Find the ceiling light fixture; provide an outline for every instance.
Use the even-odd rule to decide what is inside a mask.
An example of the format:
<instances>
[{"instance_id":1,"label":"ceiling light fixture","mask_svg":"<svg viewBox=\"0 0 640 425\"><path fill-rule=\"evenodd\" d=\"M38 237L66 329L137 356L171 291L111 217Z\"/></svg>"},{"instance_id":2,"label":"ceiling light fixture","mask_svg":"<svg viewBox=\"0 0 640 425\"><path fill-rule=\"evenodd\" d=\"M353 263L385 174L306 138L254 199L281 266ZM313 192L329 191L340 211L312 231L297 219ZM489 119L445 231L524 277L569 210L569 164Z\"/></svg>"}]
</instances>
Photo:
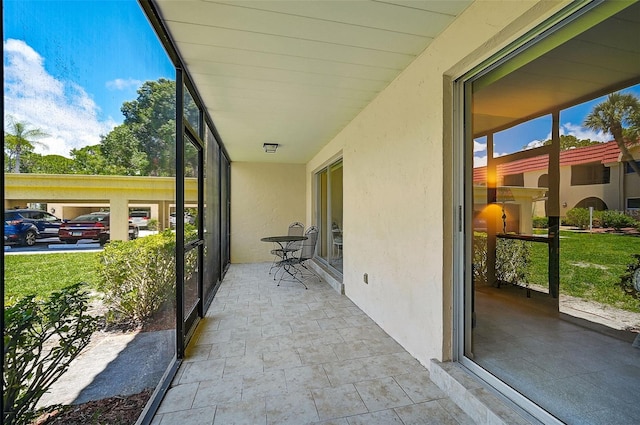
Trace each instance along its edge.
<instances>
[{"instance_id":1,"label":"ceiling light fixture","mask_svg":"<svg viewBox=\"0 0 640 425\"><path fill-rule=\"evenodd\" d=\"M266 153L276 153L276 151L279 146L279 144L275 143L265 143L264 142L263 147Z\"/></svg>"}]
</instances>

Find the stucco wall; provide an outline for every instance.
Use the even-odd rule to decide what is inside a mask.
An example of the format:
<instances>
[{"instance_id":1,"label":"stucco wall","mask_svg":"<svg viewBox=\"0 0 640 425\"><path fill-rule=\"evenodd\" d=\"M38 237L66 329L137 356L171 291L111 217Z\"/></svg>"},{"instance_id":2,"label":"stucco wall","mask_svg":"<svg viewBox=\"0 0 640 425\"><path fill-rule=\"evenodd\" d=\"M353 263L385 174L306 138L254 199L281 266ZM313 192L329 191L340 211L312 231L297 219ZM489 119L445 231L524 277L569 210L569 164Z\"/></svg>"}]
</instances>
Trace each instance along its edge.
<instances>
[{"instance_id":1,"label":"stucco wall","mask_svg":"<svg viewBox=\"0 0 640 425\"><path fill-rule=\"evenodd\" d=\"M451 340L451 257L450 251L452 234L451 175L451 149L451 128L443 124L451 122L451 100L444 96L445 74L457 77L550 14L560 3L479 1L473 4L407 69L307 165L307 222L313 218L313 174L321 167L342 153L344 161L344 281L346 295L423 364L428 367L430 359L448 357ZM368 273L368 285L363 282L363 273Z\"/></svg>"},{"instance_id":2,"label":"stucco wall","mask_svg":"<svg viewBox=\"0 0 640 425\"><path fill-rule=\"evenodd\" d=\"M308 225L305 221L305 166L296 164L231 162L231 263L246 263L272 261L272 256L268 253L272 248L271 244L260 242L261 237L286 234L289 224L294 221L301 221Z\"/></svg>"},{"instance_id":3,"label":"stucco wall","mask_svg":"<svg viewBox=\"0 0 640 425\"><path fill-rule=\"evenodd\" d=\"M566 215L567 211L575 207L577 203L587 198L596 197L604 201L607 205L609 209L620 209L619 202L621 189L619 179L620 166L616 165L611 168L610 183L606 184L582 185L571 185L571 167L561 167L560 172L560 193L561 215ZM566 201L568 207L562 207Z\"/></svg>"}]
</instances>

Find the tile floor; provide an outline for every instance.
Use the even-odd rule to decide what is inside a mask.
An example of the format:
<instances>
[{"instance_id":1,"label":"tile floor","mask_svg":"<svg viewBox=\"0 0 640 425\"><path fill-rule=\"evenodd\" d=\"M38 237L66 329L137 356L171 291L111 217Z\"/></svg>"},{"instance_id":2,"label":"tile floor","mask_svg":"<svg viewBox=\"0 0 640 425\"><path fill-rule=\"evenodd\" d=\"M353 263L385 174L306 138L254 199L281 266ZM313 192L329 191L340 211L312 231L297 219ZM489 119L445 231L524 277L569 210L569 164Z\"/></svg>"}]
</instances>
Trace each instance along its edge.
<instances>
[{"instance_id":1,"label":"tile floor","mask_svg":"<svg viewBox=\"0 0 640 425\"><path fill-rule=\"evenodd\" d=\"M306 280L308 291L297 282L283 282L279 287L268 274L269 263L231 266L210 308L189 345L187 357L153 420L153 425L310 424L340 425L413 424L471 424L475 423L431 381L429 371L421 365L346 297L341 295L324 282Z\"/></svg>"},{"instance_id":2,"label":"tile floor","mask_svg":"<svg viewBox=\"0 0 640 425\"><path fill-rule=\"evenodd\" d=\"M640 424L640 349L632 347L632 343L597 332L564 320L524 296L523 289L516 297L505 288L476 292L477 325L474 331L474 345L475 361L567 424L602 425Z\"/></svg>"}]
</instances>

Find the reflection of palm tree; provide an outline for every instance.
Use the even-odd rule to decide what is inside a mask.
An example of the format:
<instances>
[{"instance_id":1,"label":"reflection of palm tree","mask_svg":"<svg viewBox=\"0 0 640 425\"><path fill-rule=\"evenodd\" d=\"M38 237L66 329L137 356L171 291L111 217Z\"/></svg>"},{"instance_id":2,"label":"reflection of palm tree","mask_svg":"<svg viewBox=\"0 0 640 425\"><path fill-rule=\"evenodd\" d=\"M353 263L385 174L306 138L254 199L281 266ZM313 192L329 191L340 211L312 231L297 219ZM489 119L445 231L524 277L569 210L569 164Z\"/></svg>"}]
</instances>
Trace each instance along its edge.
<instances>
[{"instance_id":1,"label":"reflection of palm tree","mask_svg":"<svg viewBox=\"0 0 640 425\"><path fill-rule=\"evenodd\" d=\"M592 130L608 132L612 134L622 154L622 160L626 163L640 176L640 168L629 152L624 140L623 131L623 125L630 124L634 117L640 114L640 103L636 97L632 94L613 93L608 96L607 100L595 106L592 112L585 118L584 125Z\"/></svg>"},{"instance_id":2,"label":"reflection of palm tree","mask_svg":"<svg viewBox=\"0 0 640 425\"><path fill-rule=\"evenodd\" d=\"M9 120L9 131L5 133L5 148L8 152L9 158L13 157L15 159L14 166L14 173L20 173L21 157L22 153L33 150L35 145L46 147L43 143L38 142L32 139L49 136L39 129L28 129L28 123L16 121L11 117Z\"/></svg>"}]
</instances>

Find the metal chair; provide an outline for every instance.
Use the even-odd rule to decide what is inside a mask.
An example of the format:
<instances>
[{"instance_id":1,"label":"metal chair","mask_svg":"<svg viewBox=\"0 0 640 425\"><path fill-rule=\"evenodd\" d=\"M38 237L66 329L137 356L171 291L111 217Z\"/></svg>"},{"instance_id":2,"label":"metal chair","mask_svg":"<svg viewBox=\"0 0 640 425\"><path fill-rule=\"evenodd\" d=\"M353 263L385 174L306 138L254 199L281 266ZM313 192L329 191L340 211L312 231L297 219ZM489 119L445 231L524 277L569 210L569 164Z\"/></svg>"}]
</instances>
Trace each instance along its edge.
<instances>
[{"instance_id":1,"label":"metal chair","mask_svg":"<svg viewBox=\"0 0 640 425\"><path fill-rule=\"evenodd\" d=\"M334 221L332 224L332 260L336 260L340 259L342 255L343 243L343 234L338 224ZM336 254L333 253L336 252Z\"/></svg>"},{"instance_id":2,"label":"metal chair","mask_svg":"<svg viewBox=\"0 0 640 425\"><path fill-rule=\"evenodd\" d=\"M280 248L280 247L272 249L270 252L274 257L272 264L269 270L269 275L271 272L274 268L280 268L279 263L285 258L296 251L300 250L301 246L301 241L296 241L287 243L284 247ZM300 222L292 222L288 228L288 236L303 236L304 232L304 224Z\"/></svg>"},{"instance_id":3,"label":"metal chair","mask_svg":"<svg viewBox=\"0 0 640 425\"><path fill-rule=\"evenodd\" d=\"M287 267L287 273L304 285L305 289L308 289L304 281L306 277L311 276L316 277L320 281L320 277L311 269L304 264L314 257L318 238L318 230L317 226L310 226L304 234L308 238L302 241L302 245L297 256L294 252L294 255L282 261L283 267ZM279 279L278 287L284 276L284 272ZM292 273L291 269L295 269ZM297 277L299 273L300 278Z\"/></svg>"}]
</instances>

